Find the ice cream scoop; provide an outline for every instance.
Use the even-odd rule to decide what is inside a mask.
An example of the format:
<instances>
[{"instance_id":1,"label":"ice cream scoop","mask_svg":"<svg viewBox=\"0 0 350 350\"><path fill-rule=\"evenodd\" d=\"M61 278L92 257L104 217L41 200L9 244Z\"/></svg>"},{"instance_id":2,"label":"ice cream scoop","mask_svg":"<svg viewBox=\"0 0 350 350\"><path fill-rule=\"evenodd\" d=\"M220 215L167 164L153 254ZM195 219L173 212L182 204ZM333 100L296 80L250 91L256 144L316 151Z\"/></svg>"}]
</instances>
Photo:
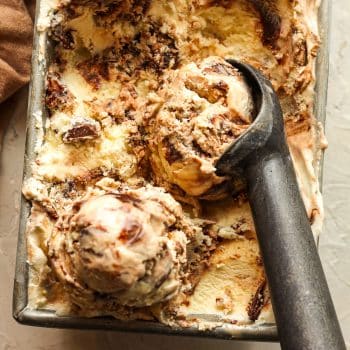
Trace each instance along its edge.
<instances>
[{"instance_id":1,"label":"ice cream scoop","mask_svg":"<svg viewBox=\"0 0 350 350\"><path fill-rule=\"evenodd\" d=\"M75 213L57 227L56 231L50 241L50 260L58 277L72 290L72 297L77 305L84 305L91 294L106 295L117 304L138 307L146 306L170 299L179 291L184 264L186 260L186 234L178 227L182 214L180 205L168 194L158 188L149 187L137 190L126 190L91 196L87 199L74 204Z\"/></svg>"},{"instance_id":2,"label":"ice cream scoop","mask_svg":"<svg viewBox=\"0 0 350 350\"><path fill-rule=\"evenodd\" d=\"M194 196L201 196L215 186L224 182L226 177L216 176L214 163L227 146L236 139L249 126L253 107L253 104L249 88L239 72L220 57L209 57L198 63L191 63L176 71L169 72L168 82L160 93L164 101L154 117L152 117L148 126L149 136L148 141L151 151L151 163L156 177L156 181L172 192L174 184L188 194Z\"/></svg>"},{"instance_id":3,"label":"ice cream scoop","mask_svg":"<svg viewBox=\"0 0 350 350\"><path fill-rule=\"evenodd\" d=\"M242 73L251 88L257 112L253 123L233 144L228 147L216 164L217 172L219 176L243 176L247 181L249 201L252 211L269 286L282 349L294 350L299 349L345 349L345 345L319 257L306 212L298 187L296 177L286 141L281 107L270 82L260 73L249 65L230 60L228 62Z\"/></svg>"}]
</instances>

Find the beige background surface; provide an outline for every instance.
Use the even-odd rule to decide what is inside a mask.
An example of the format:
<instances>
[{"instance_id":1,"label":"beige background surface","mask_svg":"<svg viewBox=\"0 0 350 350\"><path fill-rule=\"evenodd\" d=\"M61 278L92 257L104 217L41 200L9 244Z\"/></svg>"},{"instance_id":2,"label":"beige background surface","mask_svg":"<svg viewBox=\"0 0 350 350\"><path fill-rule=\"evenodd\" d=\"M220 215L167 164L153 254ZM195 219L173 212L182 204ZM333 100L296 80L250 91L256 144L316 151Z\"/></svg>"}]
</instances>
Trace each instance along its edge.
<instances>
[{"instance_id":1,"label":"beige background surface","mask_svg":"<svg viewBox=\"0 0 350 350\"><path fill-rule=\"evenodd\" d=\"M270 350L279 349L278 344L248 343L215 340L106 332L59 330L32 328L16 324L11 315L12 291L18 223L18 215L24 146L26 103L27 90L23 89L13 98L0 107L1 152L0 167L0 314L0 350L56 350L137 349L158 349L200 349L207 350L211 349ZM324 180L324 196L326 216L325 229L320 242L320 250L321 256L347 344L350 350L350 63L350 41L348 35L350 31L350 6L348 0L338 0L333 6L331 45L331 59L327 123L326 130L329 146L325 159Z\"/></svg>"}]
</instances>

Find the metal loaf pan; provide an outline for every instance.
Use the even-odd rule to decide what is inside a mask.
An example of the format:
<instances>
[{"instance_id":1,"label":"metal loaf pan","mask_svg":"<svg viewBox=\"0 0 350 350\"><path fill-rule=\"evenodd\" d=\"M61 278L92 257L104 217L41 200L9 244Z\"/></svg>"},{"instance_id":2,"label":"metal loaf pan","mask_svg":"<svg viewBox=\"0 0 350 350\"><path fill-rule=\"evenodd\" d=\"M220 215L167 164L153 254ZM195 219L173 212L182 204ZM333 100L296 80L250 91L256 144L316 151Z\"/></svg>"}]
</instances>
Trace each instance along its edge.
<instances>
[{"instance_id":1,"label":"metal loaf pan","mask_svg":"<svg viewBox=\"0 0 350 350\"><path fill-rule=\"evenodd\" d=\"M239 326L231 324L226 324L211 330L199 330L195 328L172 328L156 322L148 321L122 321L109 317L87 318L57 316L54 311L44 310L33 310L28 307L28 292L29 266L27 262L26 231L27 222L30 212L30 204L22 196L17 252L17 256L13 297L13 316L19 323L34 326L57 328L94 329L150 333L158 333L171 335L194 336L228 339L278 341L277 329L275 324L271 324ZM35 143L39 132L36 126L36 114L41 112L44 117L46 113L44 108L45 76L49 62L50 42L47 36L47 32L38 30L36 22L32 60L32 70L27 120L27 134L24 167L24 178L31 177L31 165L35 157ZM318 55L316 70L317 81L316 86L316 92L315 115L324 125L326 113L327 83L328 77L328 36L330 9L330 0L323 0L319 12L319 24L322 43ZM40 4L46 0L38 0L36 7L36 20L40 17ZM322 180L322 163L320 169L320 180ZM44 51L41 50L44 45Z\"/></svg>"}]
</instances>

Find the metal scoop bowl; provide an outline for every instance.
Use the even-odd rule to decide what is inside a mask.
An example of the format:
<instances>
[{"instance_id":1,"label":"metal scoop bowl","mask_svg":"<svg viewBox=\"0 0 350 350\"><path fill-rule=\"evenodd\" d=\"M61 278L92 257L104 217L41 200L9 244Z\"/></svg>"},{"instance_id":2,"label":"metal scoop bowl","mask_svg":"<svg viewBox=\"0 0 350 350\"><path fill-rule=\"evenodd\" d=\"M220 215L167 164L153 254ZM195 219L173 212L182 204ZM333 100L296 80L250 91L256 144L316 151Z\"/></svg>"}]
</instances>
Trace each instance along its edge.
<instances>
[{"instance_id":1,"label":"metal scoop bowl","mask_svg":"<svg viewBox=\"0 0 350 350\"><path fill-rule=\"evenodd\" d=\"M234 177L243 176L247 184L249 199L271 295L272 303L282 349L295 350L321 350L346 349L320 260L307 215L299 190L293 165L285 137L282 111L277 96L268 80L258 71L250 65L232 60L227 60L242 73L251 89L255 104L256 114L253 122L246 132L227 148L216 164L217 174Z\"/></svg>"}]
</instances>

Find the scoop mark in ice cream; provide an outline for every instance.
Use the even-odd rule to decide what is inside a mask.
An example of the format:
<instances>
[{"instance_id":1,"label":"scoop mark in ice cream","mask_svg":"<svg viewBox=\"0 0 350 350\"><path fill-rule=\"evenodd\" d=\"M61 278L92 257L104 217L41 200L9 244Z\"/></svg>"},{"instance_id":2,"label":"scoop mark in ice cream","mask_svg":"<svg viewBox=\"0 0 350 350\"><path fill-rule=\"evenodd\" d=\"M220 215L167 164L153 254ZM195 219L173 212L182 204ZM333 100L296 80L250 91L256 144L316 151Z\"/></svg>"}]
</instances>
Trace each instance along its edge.
<instances>
[{"instance_id":1,"label":"scoop mark in ice cream","mask_svg":"<svg viewBox=\"0 0 350 350\"><path fill-rule=\"evenodd\" d=\"M273 46L278 38L280 34L281 30L281 26L282 20L277 7L277 0L247 0L247 2L251 3L255 9L259 14L263 29L262 41L264 45L269 45ZM212 0L208 2L213 5L229 8L234 0Z\"/></svg>"}]
</instances>

